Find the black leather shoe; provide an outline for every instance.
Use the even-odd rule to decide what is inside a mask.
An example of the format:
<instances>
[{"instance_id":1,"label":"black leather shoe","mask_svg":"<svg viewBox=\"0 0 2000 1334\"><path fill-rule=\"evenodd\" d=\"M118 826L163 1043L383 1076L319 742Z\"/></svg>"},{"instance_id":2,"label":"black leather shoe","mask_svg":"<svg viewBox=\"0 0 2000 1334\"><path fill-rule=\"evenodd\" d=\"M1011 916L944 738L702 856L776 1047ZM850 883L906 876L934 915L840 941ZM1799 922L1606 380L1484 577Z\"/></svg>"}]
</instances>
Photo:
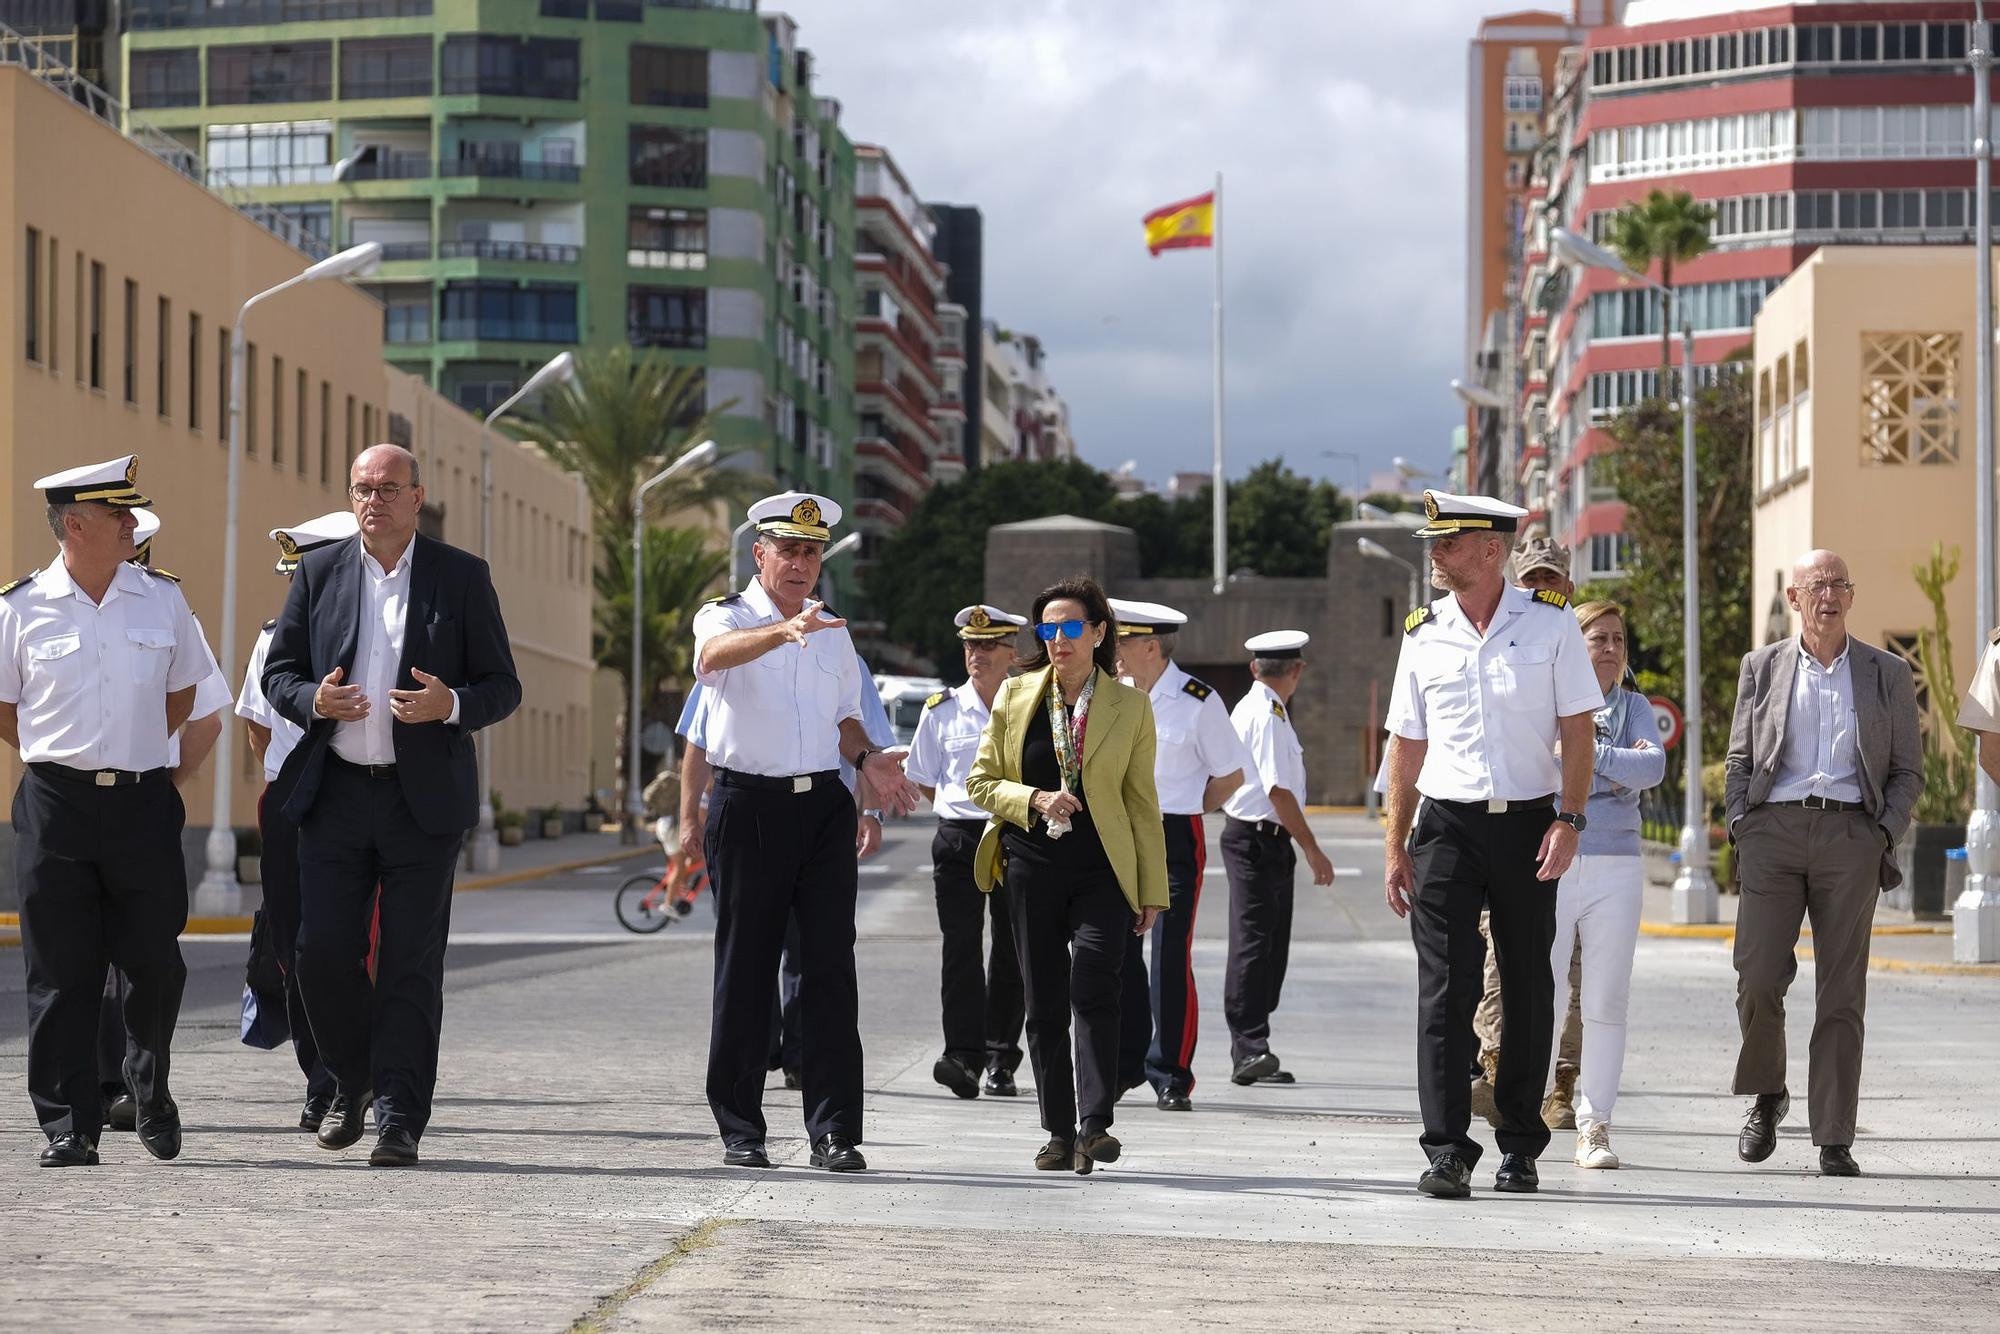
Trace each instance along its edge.
<instances>
[{"instance_id":1,"label":"black leather shoe","mask_svg":"<svg viewBox=\"0 0 2000 1334\"><path fill-rule=\"evenodd\" d=\"M1288 1085L1296 1083L1295 1076L1289 1071L1279 1069L1269 1075L1258 1078L1255 1082L1265 1084Z\"/></svg>"},{"instance_id":2,"label":"black leather shoe","mask_svg":"<svg viewBox=\"0 0 2000 1334\"><path fill-rule=\"evenodd\" d=\"M1819 1156L1821 1174L1828 1176L1857 1177L1862 1173L1851 1153L1849 1146L1841 1145L1826 1145L1820 1147Z\"/></svg>"},{"instance_id":3,"label":"black leather shoe","mask_svg":"<svg viewBox=\"0 0 2000 1334\"><path fill-rule=\"evenodd\" d=\"M1232 1082L1240 1086L1248 1086L1279 1071L1280 1063L1275 1055L1267 1051L1246 1058L1236 1063L1231 1076Z\"/></svg>"},{"instance_id":4,"label":"black leather shoe","mask_svg":"<svg viewBox=\"0 0 2000 1334\"><path fill-rule=\"evenodd\" d=\"M1013 1074L1003 1068L995 1067L987 1071L982 1084L982 1091L989 1096L1006 1097L1016 1097L1020 1093Z\"/></svg>"},{"instance_id":5,"label":"black leather shoe","mask_svg":"<svg viewBox=\"0 0 2000 1334\"><path fill-rule=\"evenodd\" d=\"M367 1110L374 1096L371 1090L355 1100L336 1093L315 1136L319 1146L330 1151L344 1150L357 1142L364 1133Z\"/></svg>"},{"instance_id":6,"label":"black leather shoe","mask_svg":"<svg viewBox=\"0 0 2000 1334\"><path fill-rule=\"evenodd\" d=\"M1782 1091L1774 1094L1759 1094L1749 1112L1739 1136L1737 1150L1739 1158L1746 1162L1760 1162L1770 1157L1775 1148L1777 1128L1789 1103L1788 1093Z\"/></svg>"},{"instance_id":7,"label":"black leather shoe","mask_svg":"<svg viewBox=\"0 0 2000 1334\"><path fill-rule=\"evenodd\" d=\"M68 1132L53 1138L40 1154L39 1163L42 1167L98 1166L99 1156L94 1142L80 1133Z\"/></svg>"},{"instance_id":8,"label":"black leather shoe","mask_svg":"<svg viewBox=\"0 0 2000 1334\"><path fill-rule=\"evenodd\" d=\"M138 1109L136 1099L129 1093L120 1093L106 1105L104 1125L110 1129L118 1131L132 1131L136 1129Z\"/></svg>"},{"instance_id":9,"label":"black leather shoe","mask_svg":"<svg viewBox=\"0 0 2000 1334\"><path fill-rule=\"evenodd\" d=\"M1456 1154L1447 1152L1438 1156L1422 1174L1417 1186L1419 1192L1439 1198L1467 1198L1471 1194L1469 1169Z\"/></svg>"},{"instance_id":10,"label":"black leather shoe","mask_svg":"<svg viewBox=\"0 0 2000 1334\"><path fill-rule=\"evenodd\" d=\"M867 1165L865 1159L847 1136L836 1134L828 1134L820 1137L813 1147L810 1160L812 1166L834 1172L858 1172L866 1170Z\"/></svg>"},{"instance_id":11,"label":"black leather shoe","mask_svg":"<svg viewBox=\"0 0 2000 1334\"><path fill-rule=\"evenodd\" d=\"M772 1165L762 1141L751 1141L725 1147L724 1161L727 1166L769 1169Z\"/></svg>"},{"instance_id":12,"label":"black leather shoe","mask_svg":"<svg viewBox=\"0 0 2000 1334\"><path fill-rule=\"evenodd\" d=\"M139 1140L148 1153L159 1160L170 1160L177 1157L182 1148L182 1131L177 1106L169 1097L154 1105L138 1108L136 1126Z\"/></svg>"},{"instance_id":13,"label":"black leather shoe","mask_svg":"<svg viewBox=\"0 0 2000 1334\"><path fill-rule=\"evenodd\" d=\"M796 1091L802 1089L802 1083L800 1074L797 1070L785 1069L782 1076L783 1087L788 1090Z\"/></svg>"},{"instance_id":14,"label":"black leather shoe","mask_svg":"<svg viewBox=\"0 0 2000 1334\"><path fill-rule=\"evenodd\" d=\"M1075 1156L1074 1142L1053 1136L1036 1155L1035 1166L1038 1171L1057 1171L1070 1169Z\"/></svg>"},{"instance_id":15,"label":"black leather shoe","mask_svg":"<svg viewBox=\"0 0 2000 1334\"><path fill-rule=\"evenodd\" d=\"M1505 1153L1496 1174L1494 1187L1496 1191L1512 1193L1537 1193L1539 1186L1539 1176L1535 1160L1524 1154Z\"/></svg>"},{"instance_id":16,"label":"black leather shoe","mask_svg":"<svg viewBox=\"0 0 2000 1334\"><path fill-rule=\"evenodd\" d=\"M1191 1099L1185 1091L1170 1087L1159 1094L1157 1104L1158 1110L1167 1111L1186 1112L1192 1109Z\"/></svg>"},{"instance_id":17,"label":"black leather shoe","mask_svg":"<svg viewBox=\"0 0 2000 1334\"><path fill-rule=\"evenodd\" d=\"M370 1165L376 1167L406 1167L417 1166L419 1159L418 1141L406 1131L393 1126L382 1130L369 1156Z\"/></svg>"},{"instance_id":18,"label":"black leather shoe","mask_svg":"<svg viewBox=\"0 0 2000 1334\"><path fill-rule=\"evenodd\" d=\"M299 1119L299 1127L303 1130L315 1132L319 1130L328 1112L332 1099L326 1095L309 1095L302 1107Z\"/></svg>"},{"instance_id":19,"label":"black leather shoe","mask_svg":"<svg viewBox=\"0 0 2000 1334\"><path fill-rule=\"evenodd\" d=\"M976 1071L958 1058L946 1053L933 1064L933 1077L935 1082L949 1089L960 1099L976 1099L980 1091L980 1080Z\"/></svg>"},{"instance_id":20,"label":"black leather shoe","mask_svg":"<svg viewBox=\"0 0 2000 1334\"><path fill-rule=\"evenodd\" d=\"M1107 1132L1083 1136L1078 1143L1078 1154L1096 1163L1108 1164L1117 1162L1122 1152L1122 1143Z\"/></svg>"}]
</instances>

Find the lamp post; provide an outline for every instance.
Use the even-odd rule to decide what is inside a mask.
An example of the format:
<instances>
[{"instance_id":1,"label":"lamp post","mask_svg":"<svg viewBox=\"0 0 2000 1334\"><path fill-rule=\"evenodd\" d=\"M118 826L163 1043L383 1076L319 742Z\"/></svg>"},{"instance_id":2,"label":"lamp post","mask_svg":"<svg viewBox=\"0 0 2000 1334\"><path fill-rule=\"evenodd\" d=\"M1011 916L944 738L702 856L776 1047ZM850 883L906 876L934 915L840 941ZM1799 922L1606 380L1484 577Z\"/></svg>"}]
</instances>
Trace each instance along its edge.
<instances>
[{"instance_id":1,"label":"lamp post","mask_svg":"<svg viewBox=\"0 0 2000 1334\"><path fill-rule=\"evenodd\" d=\"M1413 610L1423 605L1421 580L1422 572L1416 564L1395 555L1378 542L1366 537L1356 538L1357 549L1363 556L1391 562L1405 569L1409 577L1409 605Z\"/></svg>"},{"instance_id":2,"label":"lamp post","mask_svg":"<svg viewBox=\"0 0 2000 1334\"><path fill-rule=\"evenodd\" d=\"M514 393L485 417L481 438L480 511L480 554L489 564L492 560L492 425L520 403L554 383L572 381L575 371L574 353L565 350L542 366ZM466 851L467 869L475 873L497 871L499 863L498 844L491 795L490 740L482 736L476 740L479 797L478 821Z\"/></svg>"},{"instance_id":3,"label":"lamp post","mask_svg":"<svg viewBox=\"0 0 2000 1334\"><path fill-rule=\"evenodd\" d=\"M1974 123L1976 260L1975 409L1976 594L1978 625L1981 633L1991 632L2000 616L1996 607L1994 339L1992 275L1992 109L1990 83L1993 60L1992 33L1982 0L1977 4L1969 55L1974 81L1973 112ZM1976 770L1974 807L1967 827L1968 877L1953 907L1953 958L1960 963L2000 961L2000 790L1981 768Z\"/></svg>"},{"instance_id":4,"label":"lamp post","mask_svg":"<svg viewBox=\"0 0 2000 1334\"><path fill-rule=\"evenodd\" d=\"M744 582L740 569L740 558L743 538L754 524L754 520L747 519L731 532L729 555L729 570L730 592L737 592Z\"/></svg>"},{"instance_id":5,"label":"lamp post","mask_svg":"<svg viewBox=\"0 0 2000 1334\"><path fill-rule=\"evenodd\" d=\"M263 301L304 283L364 276L378 265L382 246L373 242L356 246L319 261L290 278L249 298L238 310L230 341L230 387L219 661L227 672L236 669L237 549L241 461L243 456L242 410L246 373L247 341L244 322L250 310ZM241 892L236 873L236 843L231 811L233 801L232 782L235 766L232 756L233 709L221 710L222 730L215 752L212 823L206 842L206 870L195 895L194 908L199 915L233 915L241 909Z\"/></svg>"},{"instance_id":6,"label":"lamp post","mask_svg":"<svg viewBox=\"0 0 2000 1334\"><path fill-rule=\"evenodd\" d=\"M709 465L719 452L712 438L691 448L640 486L633 497L632 568L632 657L628 721L628 777L625 811L620 837L621 844L636 844L641 806L640 773L640 738L641 680L643 665L644 581L643 522L645 497L653 488L681 472Z\"/></svg>"},{"instance_id":7,"label":"lamp post","mask_svg":"<svg viewBox=\"0 0 2000 1334\"><path fill-rule=\"evenodd\" d=\"M1682 483L1685 690L1684 695L1684 823L1680 840L1681 865L1671 893L1671 913L1676 923L1714 923L1718 915L1717 889L1710 871L1707 812L1701 786L1702 758L1700 678L1700 603L1698 581L1699 539L1696 516L1696 479L1694 339L1691 322L1682 315ZM1630 269L1614 254L1567 230L1555 227L1550 234L1552 248L1571 262L1614 272L1667 296L1665 287Z\"/></svg>"}]
</instances>

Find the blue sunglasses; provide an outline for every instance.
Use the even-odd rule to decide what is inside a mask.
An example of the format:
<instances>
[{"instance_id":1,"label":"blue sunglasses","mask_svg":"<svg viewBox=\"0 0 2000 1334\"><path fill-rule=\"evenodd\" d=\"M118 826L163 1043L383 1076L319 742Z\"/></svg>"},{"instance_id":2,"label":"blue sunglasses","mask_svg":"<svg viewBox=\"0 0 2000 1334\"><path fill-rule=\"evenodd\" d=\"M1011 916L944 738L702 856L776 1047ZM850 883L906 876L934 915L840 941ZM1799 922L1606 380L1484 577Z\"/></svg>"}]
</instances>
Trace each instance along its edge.
<instances>
[{"instance_id":1,"label":"blue sunglasses","mask_svg":"<svg viewBox=\"0 0 2000 1334\"><path fill-rule=\"evenodd\" d=\"M1086 625L1095 623L1079 619L1072 619L1059 622L1040 623L1036 627L1036 634L1039 640L1046 643L1054 640L1059 633L1066 638L1074 640L1082 637Z\"/></svg>"}]
</instances>

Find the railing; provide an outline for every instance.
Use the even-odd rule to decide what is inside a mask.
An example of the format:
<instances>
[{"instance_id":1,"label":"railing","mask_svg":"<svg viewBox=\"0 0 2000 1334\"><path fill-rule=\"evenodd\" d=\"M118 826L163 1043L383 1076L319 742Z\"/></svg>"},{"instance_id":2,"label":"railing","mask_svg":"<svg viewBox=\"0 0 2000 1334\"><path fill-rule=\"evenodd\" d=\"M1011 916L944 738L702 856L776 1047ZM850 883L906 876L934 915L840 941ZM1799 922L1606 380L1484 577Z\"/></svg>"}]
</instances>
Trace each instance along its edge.
<instances>
[{"instance_id":1,"label":"railing","mask_svg":"<svg viewBox=\"0 0 2000 1334\"><path fill-rule=\"evenodd\" d=\"M551 100L576 101L579 85L577 79L517 81L511 78L494 75L447 73L439 91L445 95L473 95L515 97Z\"/></svg>"},{"instance_id":2,"label":"railing","mask_svg":"<svg viewBox=\"0 0 2000 1334\"><path fill-rule=\"evenodd\" d=\"M413 180L430 178L433 173L433 162L427 157L398 155L383 157L379 156L355 162L345 178L350 181Z\"/></svg>"},{"instance_id":3,"label":"railing","mask_svg":"<svg viewBox=\"0 0 2000 1334\"><path fill-rule=\"evenodd\" d=\"M355 100L412 97L428 97L432 95L434 84L432 77L427 73L420 76L415 75L397 78L363 79L341 79L338 94L342 100Z\"/></svg>"},{"instance_id":4,"label":"railing","mask_svg":"<svg viewBox=\"0 0 2000 1334\"><path fill-rule=\"evenodd\" d=\"M255 26L287 23L431 16L434 0L127 0L126 19L129 31L157 31L204 27Z\"/></svg>"},{"instance_id":5,"label":"railing","mask_svg":"<svg viewBox=\"0 0 2000 1334\"><path fill-rule=\"evenodd\" d=\"M581 248L575 245L516 241L476 240L450 240L439 243L438 251L440 259L473 259L539 263L572 264L580 261Z\"/></svg>"},{"instance_id":6,"label":"railing","mask_svg":"<svg viewBox=\"0 0 2000 1334\"><path fill-rule=\"evenodd\" d=\"M432 248L429 241L421 242L406 242L382 243L381 262L401 262L429 260Z\"/></svg>"},{"instance_id":7,"label":"railing","mask_svg":"<svg viewBox=\"0 0 2000 1334\"><path fill-rule=\"evenodd\" d=\"M447 318L440 323L440 340L449 342L466 341L537 342L544 343L573 344L578 341L576 324L573 320L565 322L527 320Z\"/></svg>"},{"instance_id":8,"label":"railing","mask_svg":"<svg viewBox=\"0 0 2000 1334\"><path fill-rule=\"evenodd\" d=\"M580 179L581 168L575 164L529 162L510 159L459 158L439 161L437 174L441 177L469 177L514 179L555 182L574 182Z\"/></svg>"}]
</instances>

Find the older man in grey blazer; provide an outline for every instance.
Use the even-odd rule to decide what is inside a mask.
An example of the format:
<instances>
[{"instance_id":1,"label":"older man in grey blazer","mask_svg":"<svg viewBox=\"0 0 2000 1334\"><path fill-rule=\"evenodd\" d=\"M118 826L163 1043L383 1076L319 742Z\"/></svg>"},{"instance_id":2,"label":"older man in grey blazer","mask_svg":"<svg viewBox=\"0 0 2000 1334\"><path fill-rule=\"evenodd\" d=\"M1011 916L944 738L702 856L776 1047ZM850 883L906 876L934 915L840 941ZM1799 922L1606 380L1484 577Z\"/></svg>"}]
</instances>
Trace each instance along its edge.
<instances>
[{"instance_id":1,"label":"older man in grey blazer","mask_svg":"<svg viewBox=\"0 0 2000 1334\"><path fill-rule=\"evenodd\" d=\"M1793 566L1786 599L1801 618L1801 633L1754 650L1743 659L1726 768L1726 812L1742 885L1734 950L1742 1040L1733 1091L1756 1095L1737 1145L1740 1158L1756 1163L1770 1156L1788 1106L1784 995L1797 970L1795 950L1803 917L1812 924L1816 980L1815 1015L1809 1051L1808 1112L1824 1175L1859 1175L1851 1150L1856 1123L1869 943L1877 892L1901 882L1892 849L1909 824L1922 786L1919 722L1910 668L1901 658L1851 638L1846 625L1856 589L1840 556L1816 549Z\"/></svg>"}]
</instances>

